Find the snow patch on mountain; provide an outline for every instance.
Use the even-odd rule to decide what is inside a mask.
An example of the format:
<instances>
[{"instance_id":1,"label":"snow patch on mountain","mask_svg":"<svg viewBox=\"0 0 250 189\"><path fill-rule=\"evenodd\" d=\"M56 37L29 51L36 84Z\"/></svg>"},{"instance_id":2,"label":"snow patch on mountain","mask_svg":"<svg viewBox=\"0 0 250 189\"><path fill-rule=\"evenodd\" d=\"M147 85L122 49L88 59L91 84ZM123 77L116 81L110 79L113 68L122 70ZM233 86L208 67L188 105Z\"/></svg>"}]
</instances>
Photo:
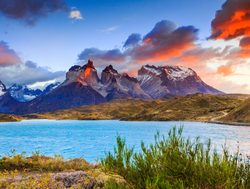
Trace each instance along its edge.
<instances>
[{"instance_id":1,"label":"snow patch on mountain","mask_svg":"<svg viewBox=\"0 0 250 189\"><path fill-rule=\"evenodd\" d=\"M173 66L166 66L162 68L164 69L164 70L167 75L168 78L175 81L176 80L183 80L188 77L191 76L193 76L195 73L192 69L183 67Z\"/></svg>"},{"instance_id":2,"label":"snow patch on mountain","mask_svg":"<svg viewBox=\"0 0 250 189\"><path fill-rule=\"evenodd\" d=\"M0 96L4 95L6 92L6 88L4 84L0 81Z\"/></svg>"}]
</instances>

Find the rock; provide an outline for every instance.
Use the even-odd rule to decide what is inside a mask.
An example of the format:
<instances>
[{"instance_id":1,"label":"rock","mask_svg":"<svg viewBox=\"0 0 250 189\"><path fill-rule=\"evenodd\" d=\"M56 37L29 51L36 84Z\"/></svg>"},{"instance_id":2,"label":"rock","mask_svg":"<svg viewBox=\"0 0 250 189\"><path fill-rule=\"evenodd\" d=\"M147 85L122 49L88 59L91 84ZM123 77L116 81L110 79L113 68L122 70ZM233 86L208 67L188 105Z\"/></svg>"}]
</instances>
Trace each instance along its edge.
<instances>
[{"instance_id":1,"label":"rock","mask_svg":"<svg viewBox=\"0 0 250 189\"><path fill-rule=\"evenodd\" d=\"M91 189L95 187L96 181L92 178L91 178L83 171L75 171L73 172L63 172L54 174L54 178L57 182L61 182L62 183L64 187L69 188L75 185L81 185L81 187L87 189Z\"/></svg>"}]
</instances>

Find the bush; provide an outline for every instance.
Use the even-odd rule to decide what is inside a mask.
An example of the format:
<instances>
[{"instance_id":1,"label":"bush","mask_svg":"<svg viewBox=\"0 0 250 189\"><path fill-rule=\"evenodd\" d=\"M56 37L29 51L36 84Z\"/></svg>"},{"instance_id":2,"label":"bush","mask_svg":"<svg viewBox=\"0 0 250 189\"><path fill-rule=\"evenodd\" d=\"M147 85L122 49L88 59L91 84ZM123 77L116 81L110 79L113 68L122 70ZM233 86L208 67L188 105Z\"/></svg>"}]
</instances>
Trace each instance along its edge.
<instances>
[{"instance_id":1,"label":"bush","mask_svg":"<svg viewBox=\"0 0 250 189\"><path fill-rule=\"evenodd\" d=\"M173 128L168 134L168 138L160 137L159 132L155 137L155 144L147 147L142 142L141 147L141 152L137 153L131 148L126 147L125 139L122 139L119 135L117 138L117 145L114 150L113 154L109 152L101 162L105 170L111 172L121 175L126 180L127 184L131 188L142 189L185 188L236 188L250 188L250 165L241 156L238 152L231 156L226 148L223 149L223 153L217 153L216 150L212 151L211 148L211 143L210 139L206 145L200 142L199 138L193 141L182 138L182 128L177 129Z\"/></svg>"}]
</instances>

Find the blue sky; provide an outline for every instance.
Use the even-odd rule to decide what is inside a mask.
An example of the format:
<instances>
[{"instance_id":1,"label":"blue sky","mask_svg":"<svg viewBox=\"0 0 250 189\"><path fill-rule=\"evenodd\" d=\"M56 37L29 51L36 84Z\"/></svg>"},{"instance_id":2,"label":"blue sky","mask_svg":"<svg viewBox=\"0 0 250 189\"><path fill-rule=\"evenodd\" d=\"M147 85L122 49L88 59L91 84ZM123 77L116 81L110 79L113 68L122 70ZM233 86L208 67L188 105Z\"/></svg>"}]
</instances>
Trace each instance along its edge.
<instances>
[{"instance_id":1,"label":"blue sky","mask_svg":"<svg viewBox=\"0 0 250 189\"><path fill-rule=\"evenodd\" d=\"M250 14L250 0L244 0L133 0L15 0L0 0L0 79L8 86L17 83L30 85L64 80L66 71L74 64L81 64L89 58L93 59L96 67L99 71L109 64L113 64L120 72L126 72L136 77L136 72L143 64L167 65L167 64L190 67L196 71L205 82L223 91L233 93L250 93L250 66L250 28L248 19ZM139 37L133 47L122 47L130 35ZM219 14L215 13L220 10Z\"/></svg>"},{"instance_id":2,"label":"blue sky","mask_svg":"<svg viewBox=\"0 0 250 189\"><path fill-rule=\"evenodd\" d=\"M162 20L168 20L172 21L177 25L193 25L201 31L199 33L200 39L204 39L210 35L210 23L215 14L215 11L220 8L223 0L213 0L209 1L201 0L195 0L191 1L181 0L176 1L172 0L129 0L125 1L109 0L67 0L68 7L74 7L80 10L84 19L76 21L68 19L68 12L56 12L44 18L39 19L34 26L27 26L22 21L14 20L1 16L0 21L1 28L0 31L0 39L6 41L18 54L24 61L31 60L42 66L46 66L56 70L67 70L72 65L77 62L77 56L84 48L95 47L102 49L108 49L122 46L124 42L131 33L139 33L144 35L150 31L156 23Z\"/></svg>"}]
</instances>

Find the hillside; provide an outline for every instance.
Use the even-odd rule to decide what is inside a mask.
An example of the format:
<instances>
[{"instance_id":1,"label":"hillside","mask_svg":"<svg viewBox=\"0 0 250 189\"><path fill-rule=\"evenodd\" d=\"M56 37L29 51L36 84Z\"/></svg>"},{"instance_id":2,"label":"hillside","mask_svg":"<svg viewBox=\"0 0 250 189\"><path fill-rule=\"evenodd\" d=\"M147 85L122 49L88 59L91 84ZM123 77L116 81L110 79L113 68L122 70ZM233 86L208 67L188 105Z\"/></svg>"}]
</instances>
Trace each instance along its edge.
<instances>
[{"instance_id":1,"label":"hillside","mask_svg":"<svg viewBox=\"0 0 250 189\"><path fill-rule=\"evenodd\" d=\"M247 99L243 102L242 103L242 104L231 112L226 116L221 119L221 121L230 122L235 122L246 123L250 123L250 98L248 99Z\"/></svg>"},{"instance_id":2,"label":"hillside","mask_svg":"<svg viewBox=\"0 0 250 189\"><path fill-rule=\"evenodd\" d=\"M9 122L16 121L20 121L22 118L18 116L5 114L0 114L0 122Z\"/></svg>"},{"instance_id":3,"label":"hillside","mask_svg":"<svg viewBox=\"0 0 250 189\"><path fill-rule=\"evenodd\" d=\"M153 100L117 100L110 102L97 105L83 106L66 110L57 111L48 113L27 115L26 118L54 119L61 119L94 120L109 119L132 120L141 120L139 121L148 120L148 121L155 120L179 120L202 121L214 121L218 119L232 111L245 101L246 96L242 95L218 95L198 94L193 95L189 95L184 97L174 97L169 99Z\"/></svg>"}]
</instances>

